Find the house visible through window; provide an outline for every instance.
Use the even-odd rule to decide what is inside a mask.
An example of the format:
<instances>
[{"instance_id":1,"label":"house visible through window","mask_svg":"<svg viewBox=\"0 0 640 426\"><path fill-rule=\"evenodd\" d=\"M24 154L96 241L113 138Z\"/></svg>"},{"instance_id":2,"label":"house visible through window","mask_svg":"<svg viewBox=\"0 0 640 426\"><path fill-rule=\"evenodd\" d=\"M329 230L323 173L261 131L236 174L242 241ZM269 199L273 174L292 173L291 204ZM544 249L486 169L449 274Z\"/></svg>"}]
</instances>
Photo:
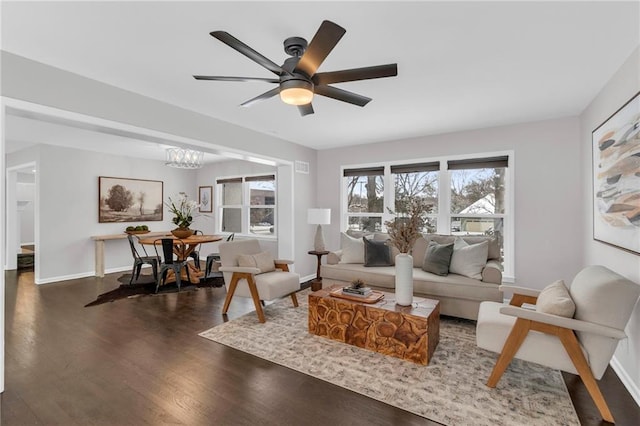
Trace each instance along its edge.
<instances>
[{"instance_id":1,"label":"house visible through window","mask_svg":"<svg viewBox=\"0 0 640 426\"><path fill-rule=\"evenodd\" d=\"M218 191L220 195L219 214L220 219L218 223L220 232L229 232L270 236L275 235L276 213L276 183L274 175L261 175L221 179L217 179Z\"/></svg>"}]
</instances>

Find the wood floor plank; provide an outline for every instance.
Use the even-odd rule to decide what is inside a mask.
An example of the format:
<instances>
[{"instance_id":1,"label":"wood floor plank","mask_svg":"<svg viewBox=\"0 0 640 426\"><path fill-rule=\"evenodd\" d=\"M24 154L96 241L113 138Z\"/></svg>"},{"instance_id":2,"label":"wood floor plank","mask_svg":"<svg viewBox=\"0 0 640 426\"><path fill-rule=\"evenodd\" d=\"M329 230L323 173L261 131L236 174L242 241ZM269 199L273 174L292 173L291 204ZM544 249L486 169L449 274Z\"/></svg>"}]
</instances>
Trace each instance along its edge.
<instances>
[{"instance_id":1,"label":"wood floor plank","mask_svg":"<svg viewBox=\"0 0 640 426\"><path fill-rule=\"evenodd\" d=\"M2 396L2 426L34 424L89 425L155 425L174 424L197 425L361 425L437 425L426 419L270 362L199 337L197 333L255 310L251 299L234 298L226 318L221 313L226 293L224 288L203 288L196 291L138 297L84 308L100 294L118 287L118 274L110 274L102 278L87 278L40 286L33 284L33 273L9 271L5 273L6 300L5 341L5 391ZM608 370L600 385L619 425L637 425L640 410L613 372ZM564 375L565 379L583 425L601 425L597 412L583 386L570 375Z\"/></svg>"}]
</instances>

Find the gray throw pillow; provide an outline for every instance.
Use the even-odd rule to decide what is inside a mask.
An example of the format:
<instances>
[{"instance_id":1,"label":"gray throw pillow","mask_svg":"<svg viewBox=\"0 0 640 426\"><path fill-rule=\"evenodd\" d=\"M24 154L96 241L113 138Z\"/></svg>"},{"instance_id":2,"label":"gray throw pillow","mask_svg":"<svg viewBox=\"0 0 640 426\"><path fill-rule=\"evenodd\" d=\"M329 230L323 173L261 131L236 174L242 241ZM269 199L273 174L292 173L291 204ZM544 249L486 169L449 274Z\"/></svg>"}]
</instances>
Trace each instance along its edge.
<instances>
[{"instance_id":1,"label":"gray throw pillow","mask_svg":"<svg viewBox=\"0 0 640 426\"><path fill-rule=\"evenodd\" d=\"M422 267L424 271L436 274L442 276L448 275L454 245L453 243L447 244L439 244L433 241L430 241L426 250L424 260Z\"/></svg>"},{"instance_id":2,"label":"gray throw pillow","mask_svg":"<svg viewBox=\"0 0 640 426\"><path fill-rule=\"evenodd\" d=\"M454 250L449 269L450 273L454 273L478 280L482 280L482 271L486 265L488 257L488 241L484 241L480 243L468 245L462 238L457 237L454 243Z\"/></svg>"},{"instance_id":3,"label":"gray throw pillow","mask_svg":"<svg viewBox=\"0 0 640 426\"><path fill-rule=\"evenodd\" d=\"M390 248L386 243L386 241L376 241L363 237L364 244L365 260L364 267L385 266L392 266L391 257L391 252Z\"/></svg>"}]
</instances>

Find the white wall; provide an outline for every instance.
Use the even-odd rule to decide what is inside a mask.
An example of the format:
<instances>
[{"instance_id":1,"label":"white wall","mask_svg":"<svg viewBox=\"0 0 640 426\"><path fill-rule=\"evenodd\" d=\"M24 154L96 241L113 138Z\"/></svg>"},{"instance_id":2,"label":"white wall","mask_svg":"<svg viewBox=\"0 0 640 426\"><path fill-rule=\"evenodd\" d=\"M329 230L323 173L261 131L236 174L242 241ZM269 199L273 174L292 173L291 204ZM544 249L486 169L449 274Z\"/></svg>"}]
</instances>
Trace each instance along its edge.
<instances>
[{"instance_id":1,"label":"white wall","mask_svg":"<svg viewBox=\"0 0 640 426\"><path fill-rule=\"evenodd\" d=\"M640 283L640 256L616 248L593 240L592 179L592 131L600 125L612 114L640 90L640 48L637 48L634 52L580 116L580 159L582 178L582 207L584 219L583 223L582 242L585 251L583 263L587 265L592 264L601 264L623 275L637 283ZM640 305L636 305L626 330L629 339L621 341L616 352L613 365L618 374L632 392L636 400L640 405Z\"/></svg>"},{"instance_id":2,"label":"white wall","mask_svg":"<svg viewBox=\"0 0 640 426\"><path fill-rule=\"evenodd\" d=\"M442 156L461 155L510 150L514 151L514 164L509 166L515 173L515 278L517 284L534 288L542 288L557 279L570 280L581 266L582 252L580 245L582 229L580 193L580 165L577 159L579 136L578 120L574 118L561 119L425 137L360 146L320 151L318 155L318 206L332 208L332 225L328 226L325 232L328 247L336 249L339 245L340 179L336 179L342 165L404 160L411 162Z\"/></svg>"},{"instance_id":3,"label":"white wall","mask_svg":"<svg viewBox=\"0 0 640 426\"><path fill-rule=\"evenodd\" d=\"M20 223L20 244L33 244L35 240L34 202L35 198L35 179L33 183L21 182L19 181L17 185L17 197L18 201L27 201L28 203L19 211Z\"/></svg>"},{"instance_id":4,"label":"white wall","mask_svg":"<svg viewBox=\"0 0 640 426\"><path fill-rule=\"evenodd\" d=\"M45 283L77 277L94 275L94 243L89 236L122 233L129 223L98 223L98 176L107 176L163 181L164 198L184 190L190 197L197 197L196 172L165 167L162 162L143 160L40 144L37 179L39 187L38 210L36 214L39 219L39 234L37 240L39 268L36 283ZM131 268L132 263L131 255L126 239L105 242L105 268L107 272ZM164 209L164 221L139 223L148 225L152 231L172 230L171 215ZM7 155L7 162L11 164L14 158L23 157L20 153Z\"/></svg>"},{"instance_id":5,"label":"white wall","mask_svg":"<svg viewBox=\"0 0 640 426\"><path fill-rule=\"evenodd\" d=\"M260 133L140 95L6 52L0 51L2 67L2 84L0 88L2 95L6 97L117 122L188 138L210 144L216 149L227 147L231 150L238 150L292 162L296 160L308 162L312 171L310 174L294 174L293 189L287 196L293 197L293 222L295 241L290 242L295 246L294 257L297 272L304 276L311 274L315 271L315 259L306 253L313 247L313 228L306 223L306 210L315 206L316 167L316 151L278 138Z\"/></svg>"}]
</instances>

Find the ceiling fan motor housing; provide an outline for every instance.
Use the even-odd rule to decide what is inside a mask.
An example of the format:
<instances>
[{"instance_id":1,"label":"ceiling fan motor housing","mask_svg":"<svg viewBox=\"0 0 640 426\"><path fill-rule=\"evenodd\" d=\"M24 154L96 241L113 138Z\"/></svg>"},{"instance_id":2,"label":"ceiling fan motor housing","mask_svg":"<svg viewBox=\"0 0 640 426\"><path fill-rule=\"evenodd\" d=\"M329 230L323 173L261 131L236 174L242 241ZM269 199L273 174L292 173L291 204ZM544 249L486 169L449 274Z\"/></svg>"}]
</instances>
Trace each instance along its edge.
<instances>
[{"instance_id":1,"label":"ceiling fan motor housing","mask_svg":"<svg viewBox=\"0 0 640 426\"><path fill-rule=\"evenodd\" d=\"M284 40L284 50L288 55L296 57L300 57L304 53L307 48L308 44L305 38L298 37L291 37Z\"/></svg>"}]
</instances>

